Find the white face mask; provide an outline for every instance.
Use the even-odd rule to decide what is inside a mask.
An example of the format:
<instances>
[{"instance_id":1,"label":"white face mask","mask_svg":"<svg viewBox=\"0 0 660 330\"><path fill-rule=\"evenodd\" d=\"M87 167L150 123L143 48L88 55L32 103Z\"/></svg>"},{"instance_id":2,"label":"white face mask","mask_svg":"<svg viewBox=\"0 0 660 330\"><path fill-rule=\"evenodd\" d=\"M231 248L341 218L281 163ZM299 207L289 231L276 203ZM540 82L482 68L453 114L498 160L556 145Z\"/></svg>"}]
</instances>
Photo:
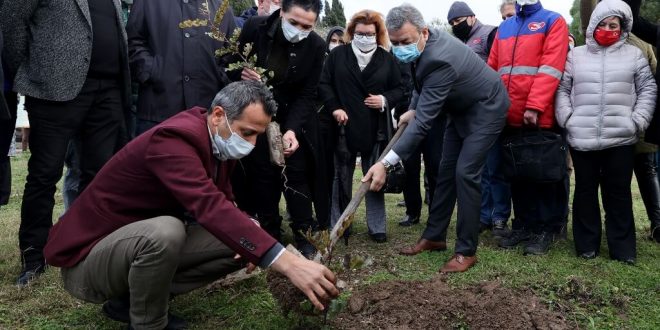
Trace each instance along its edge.
<instances>
[{"instance_id":1,"label":"white face mask","mask_svg":"<svg viewBox=\"0 0 660 330\"><path fill-rule=\"evenodd\" d=\"M280 6L272 3L270 5L269 11L266 13L269 15L271 15L281 8Z\"/></svg>"},{"instance_id":2,"label":"white face mask","mask_svg":"<svg viewBox=\"0 0 660 330\"><path fill-rule=\"evenodd\" d=\"M337 42L335 43L329 43L328 49L331 51L332 50L340 45L341 44Z\"/></svg>"},{"instance_id":3,"label":"white face mask","mask_svg":"<svg viewBox=\"0 0 660 330\"><path fill-rule=\"evenodd\" d=\"M297 28L290 23L286 19L282 18L282 29L285 37L289 42L293 43L297 43L303 40L308 37L311 31L302 31Z\"/></svg>"},{"instance_id":4,"label":"white face mask","mask_svg":"<svg viewBox=\"0 0 660 330\"><path fill-rule=\"evenodd\" d=\"M539 2L539 0L517 0L517 3L522 6L527 5L531 5L535 4Z\"/></svg>"},{"instance_id":5,"label":"white face mask","mask_svg":"<svg viewBox=\"0 0 660 330\"><path fill-rule=\"evenodd\" d=\"M371 51L375 49L377 46L377 41L375 36L369 36L355 35L353 41L352 41L359 50L366 53Z\"/></svg>"},{"instance_id":6,"label":"white face mask","mask_svg":"<svg viewBox=\"0 0 660 330\"><path fill-rule=\"evenodd\" d=\"M213 134L213 153L215 157L222 161L225 161L229 159L240 159L248 155L253 150L255 146L250 143L234 132L229 124L226 113L225 114L226 123L231 133L230 137L226 140L221 137L217 128L215 134Z\"/></svg>"}]
</instances>

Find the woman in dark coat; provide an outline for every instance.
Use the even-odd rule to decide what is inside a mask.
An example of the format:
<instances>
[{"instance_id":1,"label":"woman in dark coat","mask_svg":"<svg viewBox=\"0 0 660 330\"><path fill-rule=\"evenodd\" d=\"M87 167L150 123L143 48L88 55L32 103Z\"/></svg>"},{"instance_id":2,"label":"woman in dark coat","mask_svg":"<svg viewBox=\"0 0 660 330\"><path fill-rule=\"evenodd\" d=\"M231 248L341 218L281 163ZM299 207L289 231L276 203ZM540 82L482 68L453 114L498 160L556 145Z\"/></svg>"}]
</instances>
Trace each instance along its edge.
<instances>
[{"instance_id":1,"label":"woman in dark coat","mask_svg":"<svg viewBox=\"0 0 660 330\"><path fill-rule=\"evenodd\" d=\"M364 174L374 163L391 136L392 128L389 105L394 105L400 102L404 94L404 89L398 64L392 55L387 50L389 43L382 15L373 11L365 10L355 14L346 28L345 40L351 44L335 47L326 60L319 87L320 96L324 103L324 111L329 111L340 126L340 139L345 138L347 150L343 153L347 157L336 157L331 221L333 225L349 202L356 157L360 154ZM366 196L367 221L370 237L377 242L386 242L386 222L384 196L383 192L369 192ZM340 150L342 145L338 144L336 150ZM345 133L342 138L341 131Z\"/></svg>"},{"instance_id":2,"label":"woman in dark coat","mask_svg":"<svg viewBox=\"0 0 660 330\"><path fill-rule=\"evenodd\" d=\"M281 9L269 16L254 16L246 22L239 38L240 45L253 44L250 56L257 55L257 66L269 70L274 76L268 81L278 106L277 115L272 119L280 125L285 146L286 166L284 172L281 167L271 164L267 139L264 134L259 137L255 148L241 163L234 172L232 185L240 208L260 221L263 228L276 239L281 240L281 218L279 212L279 202L283 191L292 222L291 226L297 248L306 256L313 256L315 249L301 234L316 228L312 205L313 199L318 199L322 205L324 179L322 165L318 160L318 122L316 102L318 81L322 70L327 47L323 39L312 31L317 22L321 7L320 0L283 0ZM257 80L261 78L255 71L246 68L228 72L231 80ZM225 59L228 64L241 60L236 56ZM318 203L316 213L323 214L328 211L318 210Z\"/></svg>"}]
</instances>

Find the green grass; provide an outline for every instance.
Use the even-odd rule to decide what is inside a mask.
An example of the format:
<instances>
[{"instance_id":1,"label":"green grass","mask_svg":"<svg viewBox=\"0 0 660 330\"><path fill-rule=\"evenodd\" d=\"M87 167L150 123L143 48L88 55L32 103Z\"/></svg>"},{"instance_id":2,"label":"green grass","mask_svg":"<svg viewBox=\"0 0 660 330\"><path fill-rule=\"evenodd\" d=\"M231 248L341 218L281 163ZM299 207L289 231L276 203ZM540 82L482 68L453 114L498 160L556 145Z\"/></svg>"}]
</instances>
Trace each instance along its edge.
<instances>
[{"instance_id":1,"label":"green grass","mask_svg":"<svg viewBox=\"0 0 660 330\"><path fill-rule=\"evenodd\" d=\"M638 241L638 264L633 267L601 257L590 261L583 261L574 256L572 241L557 242L547 257L523 257L520 250L504 251L496 248L496 243L489 234L482 235L479 250L479 262L470 272L448 276L449 283L457 288L466 287L482 281L500 281L504 286L519 289L530 289L545 301L550 308L564 310L573 325L586 329L660 329L660 246L645 239L648 232L648 223L636 184L632 184ZM100 307L79 301L69 296L62 288L58 269L51 268L29 288L19 289L13 284L20 269L17 235L20 219L20 206L27 165L27 154L12 158L13 178L13 193L9 205L0 208L0 329L117 329L121 324L105 319L99 311ZM320 318L285 317L280 312L265 286L265 277L261 275L229 288L212 290L202 289L176 298L171 305L173 311L189 320L195 329L281 329L304 328L321 322ZM426 280L435 276L442 263L451 256L451 251L439 253L424 253L415 257L402 257L397 254L398 249L417 240L423 229L423 224L407 229L395 225L404 216L404 209L394 206L402 197L398 195L387 195L389 243L378 245L369 241L364 220L364 207L359 210L354 234L347 248L341 244L336 255L340 256L348 252L371 256L374 261L373 265L345 279L354 289L388 280ZM61 193L57 191L55 215L62 213ZM455 233L453 223L449 233L449 244L453 244ZM603 250L600 255L607 256L607 251Z\"/></svg>"}]
</instances>

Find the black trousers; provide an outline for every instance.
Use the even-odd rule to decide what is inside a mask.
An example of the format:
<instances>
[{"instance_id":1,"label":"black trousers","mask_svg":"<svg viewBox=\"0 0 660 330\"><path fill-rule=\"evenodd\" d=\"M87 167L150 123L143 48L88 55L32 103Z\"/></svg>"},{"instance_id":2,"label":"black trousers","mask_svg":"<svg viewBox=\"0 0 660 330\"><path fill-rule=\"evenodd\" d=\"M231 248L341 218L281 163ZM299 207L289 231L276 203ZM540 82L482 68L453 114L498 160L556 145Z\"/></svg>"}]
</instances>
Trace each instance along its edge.
<instances>
[{"instance_id":1,"label":"black trousers","mask_svg":"<svg viewBox=\"0 0 660 330\"><path fill-rule=\"evenodd\" d=\"M598 190L600 186L602 193L603 207L605 211L605 225L610 257L616 260L624 260L636 257L636 251L635 230L632 205L631 186L634 163L634 146L630 145L595 151L579 151L571 149L575 170L575 190L573 204L573 231L576 250L578 254L592 251L599 252L602 232L601 216L598 197Z\"/></svg>"},{"instance_id":2,"label":"black trousers","mask_svg":"<svg viewBox=\"0 0 660 330\"><path fill-rule=\"evenodd\" d=\"M11 176L12 178L10 159L8 155L11 144L13 135L15 130L17 115L18 95L13 92L6 92L4 95L10 111L11 119L7 120L0 120L0 206L8 204L9 198L11 194ZM0 88L4 88L4 86L0 86Z\"/></svg>"},{"instance_id":3,"label":"black trousers","mask_svg":"<svg viewBox=\"0 0 660 330\"><path fill-rule=\"evenodd\" d=\"M439 165L435 191L430 208L429 222L421 238L436 241L446 241L446 234L453 212L455 204L458 203L457 238L454 252L467 256L473 256L477 249L479 232L481 201L481 174L489 151L497 140L500 134L499 130L492 133L478 131L463 137L458 132L454 124L451 120L447 126L442 147L442 158ZM441 146L435 143L434 147L438 148Z\"/></svg>"},{"instance_id":4,"label":"black trousers","mask_svg":"<svg viewBox=\"0 0 660 330\"><path fill-rule=\"evenodd\" d=\"M515 218L512 222L512 229L517 230L524 229L536 233L546 232L557 233L564 224L566 202L568 198L568 194L566 190L565 180L554 183L540 183L520 181L515 181L511 183L512 198L515 216Z\"/></svg>"},{"instance_id":5,"label":"black trousers","mask_svg":"<svg viewBox=\"0 0 660 330\"><path fill-rule=\"evenodd\" d=\"M657 226L660 225L660 184L658 179L657 170L656 153L641 153L635 155L634 172L637 179L639 190L644 203L647 215L651 225L651 230Z\"/></svg>"},{"instance_id":6,"label":"black trousers","mask_svg":"<svg viewBox=\"0 0 660 330\"><path fill-rule=\"evenodd\" d=\"M446 116L442 115L436 119L436 121L429 131L425 141L419 146L417 151L410 158L404 162L404 167L406 171L406 180L403 192L404 199L406 206L406 214L413 217L418 217L421 213L423 202L420 189L421 159L423 153L423 159L425 167L425 174L428 181L429 193L429 205L431 205L437 179L437 171L442 155L442 148L437 146L442 145L446 124Z\"/></svg>"},{"instance_id":7,"label":"black trousers","mask_svg":"<svg viewBox=\"0 0 660 330\"><path fill-rule=\"evenodd\" d=\"M65 102L54 102L28 97L25 102L31 127L30 143L31 149L31 156L28 163L28 173L21 211L21 222L19 232L19 244L25 262L33 262L43 259L43 249L51 226L56 186L62 175L64 159L69 142L74 135L78 134L82 143L80 159L81 174L79 191L82 192L102 166L109 160L115 151L123 119L120 84L113 80L102 80L87 78L80 93L73 100Z\"/></svg>"},{"instance_id":8,"label":"black trousers","mask_svg":"<svg viewBox=\"0 0 660 330\"><path fill-rule=\"evenodd\" d=\"M282 218L279 213L279 203L283 192L292 221L291 228L295 234L316 228L313 216L312 197L307 157L308 152L301 136L297 136L301 144L300 148L292 155L286 159L286 167L284 173L282 168L271 164L270 159L267 139L265 135L260 135L257 139L255 149L246 157L241 160L234 171L232 177L232 185L238 207L259 220L263 229L276 239L281 240L281 226Z\"/></svg>"}]
</instances>

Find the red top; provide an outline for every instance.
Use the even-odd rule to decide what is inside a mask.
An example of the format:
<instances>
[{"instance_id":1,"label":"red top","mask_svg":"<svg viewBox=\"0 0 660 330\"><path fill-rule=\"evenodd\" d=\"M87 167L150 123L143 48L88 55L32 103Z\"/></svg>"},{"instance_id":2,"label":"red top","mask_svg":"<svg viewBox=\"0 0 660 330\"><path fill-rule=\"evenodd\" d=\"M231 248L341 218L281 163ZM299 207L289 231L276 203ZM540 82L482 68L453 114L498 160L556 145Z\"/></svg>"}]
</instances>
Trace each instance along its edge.
<instances>
[{"instance_id":1,"label":"red top","mask_svg":"<svg viewBox=\"0 0 660 330\"><path fill-rule=\"evenodd\" d=\"M496 39L493 43L488 63L493 69L499 72L507 89L511 102L511 106L508 113L507 124L513 127L519 127L523 125L524 112L528 109L539 111L538 123L541 128L552 128L555 123L555 97L565 66L568 50L568 28L564 19L557 13L543 9L541 3L521 7L516 5L517 15L504 21L499 27Z\"/></svg>"},{"instance_id":2,"label":"red top","mask_svg":"<svg viewBox=\"0 0 660 330\"><path fill-rule=\"evenodd\" d=\"M211 142L207 125L207 109L193 108L175 116L136 138L114 156L101 170L72 206L52 228L44 251L47 262L51 265L59 267L72 267L85 258L97 242L123 226L141 220L167 215L182 218L186 211L206 229L230 248L251 262L256 264L277 242L248 218L233 202L233 195L230 183L230 174L236 162L220 162L212 154Z\"/></svg>"}]
</instances>

